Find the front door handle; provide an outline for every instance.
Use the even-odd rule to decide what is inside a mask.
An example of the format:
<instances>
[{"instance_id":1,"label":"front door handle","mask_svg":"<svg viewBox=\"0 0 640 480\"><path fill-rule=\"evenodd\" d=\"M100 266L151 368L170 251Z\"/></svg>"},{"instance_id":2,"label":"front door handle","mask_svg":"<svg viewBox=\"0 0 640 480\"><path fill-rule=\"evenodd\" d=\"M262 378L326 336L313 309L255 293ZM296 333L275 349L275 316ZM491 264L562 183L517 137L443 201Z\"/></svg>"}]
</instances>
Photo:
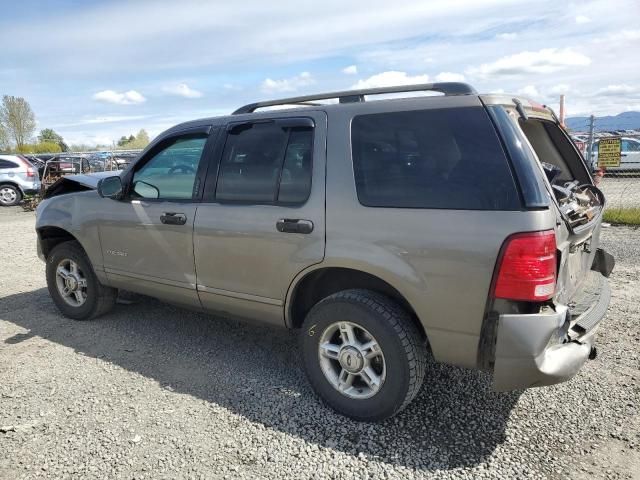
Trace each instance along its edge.
<instances>
[{"instance_id":1,"label":"front door handle","mask_svg":"<svg viewBox=\"0 0 640 480\"><path fill-rule=\"evenodd\" d=\"M279 219L276 224L276 228L279 232L286 233L295 233L308 234L312 232L314 226L312 221L303 219Z\"/></svg>"},{"instance_id":2,"label":"front door handle","mask_svg":"<svg viewBox=\"0 0 640 480\"><path fill-rule=\"evenodd\" d=\"M160 217L160 219L163 224L174 225L182 225L186 224L187 218L185 214L181 213L169 212L164 212Z\"/></svg>"}]
</instances>

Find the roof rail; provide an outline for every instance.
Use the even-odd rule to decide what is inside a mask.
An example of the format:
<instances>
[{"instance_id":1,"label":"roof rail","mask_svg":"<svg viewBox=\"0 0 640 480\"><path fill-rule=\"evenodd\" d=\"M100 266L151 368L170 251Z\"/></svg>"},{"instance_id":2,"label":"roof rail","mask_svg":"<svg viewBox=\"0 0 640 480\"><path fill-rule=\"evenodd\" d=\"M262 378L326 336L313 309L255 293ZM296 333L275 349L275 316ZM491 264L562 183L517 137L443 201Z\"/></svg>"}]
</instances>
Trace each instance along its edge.
<instances>
[{"instance_id":1,"label":"roof rail","mask_svg":"<svg viewBox=\"0 0 640 480\"><path fill-rule=\"evenodd\" d=\"M365 95L374 95L400 93L422 91L434 91L442 93L446 95L472 95L477 93L474 88L465 83L457 82L441 82L435 83L373 88L333 92L287 98L278 100L274 100L251 103L243 106L234 111L233 114L240 114L251 113L260 108L282 105L314 105L312 102L319 100L338 99L340 103L344 103L365 102Z\"/></svg>"}]
</instances>

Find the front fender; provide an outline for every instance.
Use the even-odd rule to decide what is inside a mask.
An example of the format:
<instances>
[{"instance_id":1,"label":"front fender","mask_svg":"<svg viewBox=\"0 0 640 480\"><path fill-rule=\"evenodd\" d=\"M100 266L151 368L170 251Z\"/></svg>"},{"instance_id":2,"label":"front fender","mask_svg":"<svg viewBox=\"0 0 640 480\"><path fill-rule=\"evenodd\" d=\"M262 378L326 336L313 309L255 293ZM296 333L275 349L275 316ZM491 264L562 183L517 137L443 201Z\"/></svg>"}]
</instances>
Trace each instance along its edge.
<instances>
[{"instance_id":1,"label":"front fender","mask_svg":"<svg viewBox=\"0 0 640 480\"><path fill-rule=\"evenodd\" d=\"M41 242L42 232L51 227L60 229L66 232L77 240L85 251L96 273L102 281L103 271L103 258L100 241L98 225L99 211L99 202L100 198L95 191L83 191L49 198L40 203L37 209L36 226L39 242Z\"/></svg>"}]
</instances>

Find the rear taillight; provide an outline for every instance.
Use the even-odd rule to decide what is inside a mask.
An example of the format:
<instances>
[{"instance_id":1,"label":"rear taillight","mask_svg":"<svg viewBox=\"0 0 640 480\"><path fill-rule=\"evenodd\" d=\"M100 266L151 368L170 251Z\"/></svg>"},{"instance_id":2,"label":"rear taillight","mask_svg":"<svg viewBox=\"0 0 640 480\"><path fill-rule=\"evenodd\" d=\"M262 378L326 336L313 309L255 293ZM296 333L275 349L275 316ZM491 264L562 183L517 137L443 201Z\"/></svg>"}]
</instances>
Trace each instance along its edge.
<instances>
[{"instance_id":1,"label":"rear taillight","mask_svg":"<svg viewBox=\"0 0 640 480\"><path fill-rule=\"evenodd\" d=\"M36 175L34 168L30 166L28 166L27 169L27 174L26 172L27 177L35 177Z\"/></svg>"},{"instance_id":2,"label":"rear taillight","mask_svg":"<svg viewBox=\"0 0 640 480\"><path fill-rule=\"evenodd\" d=\"M503 246L501 256L498 262L497 276L494 291L494 298L536 302L548 300L554 295L556 283L556 239L553 229L548 231L520 233L508 237Z\"/></svg>"}]
</instances>

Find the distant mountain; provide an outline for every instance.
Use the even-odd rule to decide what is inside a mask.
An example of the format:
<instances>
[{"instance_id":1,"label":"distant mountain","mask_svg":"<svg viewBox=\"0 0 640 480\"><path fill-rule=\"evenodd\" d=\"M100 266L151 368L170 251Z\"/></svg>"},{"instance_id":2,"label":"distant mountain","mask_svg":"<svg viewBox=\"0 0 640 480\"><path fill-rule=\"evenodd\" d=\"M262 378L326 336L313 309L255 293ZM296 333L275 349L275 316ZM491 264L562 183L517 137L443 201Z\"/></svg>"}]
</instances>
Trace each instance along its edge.
<instances>
[{"instance_id":1,"label":"distant mountain","mask_svg":"<svg viewBox=\"0 0 640 480\"><path fill-rule=\"evenodd\" d=\"M640 129L640 112L634 111L627 111L614 116L610 116L596 117L595 122L595 130L599 131L624 130L629 129ZM568 128L575 131L588 131L589 127L589 117L570 117L566 119L565 123Z\"/></svg>"}]
</instances>

